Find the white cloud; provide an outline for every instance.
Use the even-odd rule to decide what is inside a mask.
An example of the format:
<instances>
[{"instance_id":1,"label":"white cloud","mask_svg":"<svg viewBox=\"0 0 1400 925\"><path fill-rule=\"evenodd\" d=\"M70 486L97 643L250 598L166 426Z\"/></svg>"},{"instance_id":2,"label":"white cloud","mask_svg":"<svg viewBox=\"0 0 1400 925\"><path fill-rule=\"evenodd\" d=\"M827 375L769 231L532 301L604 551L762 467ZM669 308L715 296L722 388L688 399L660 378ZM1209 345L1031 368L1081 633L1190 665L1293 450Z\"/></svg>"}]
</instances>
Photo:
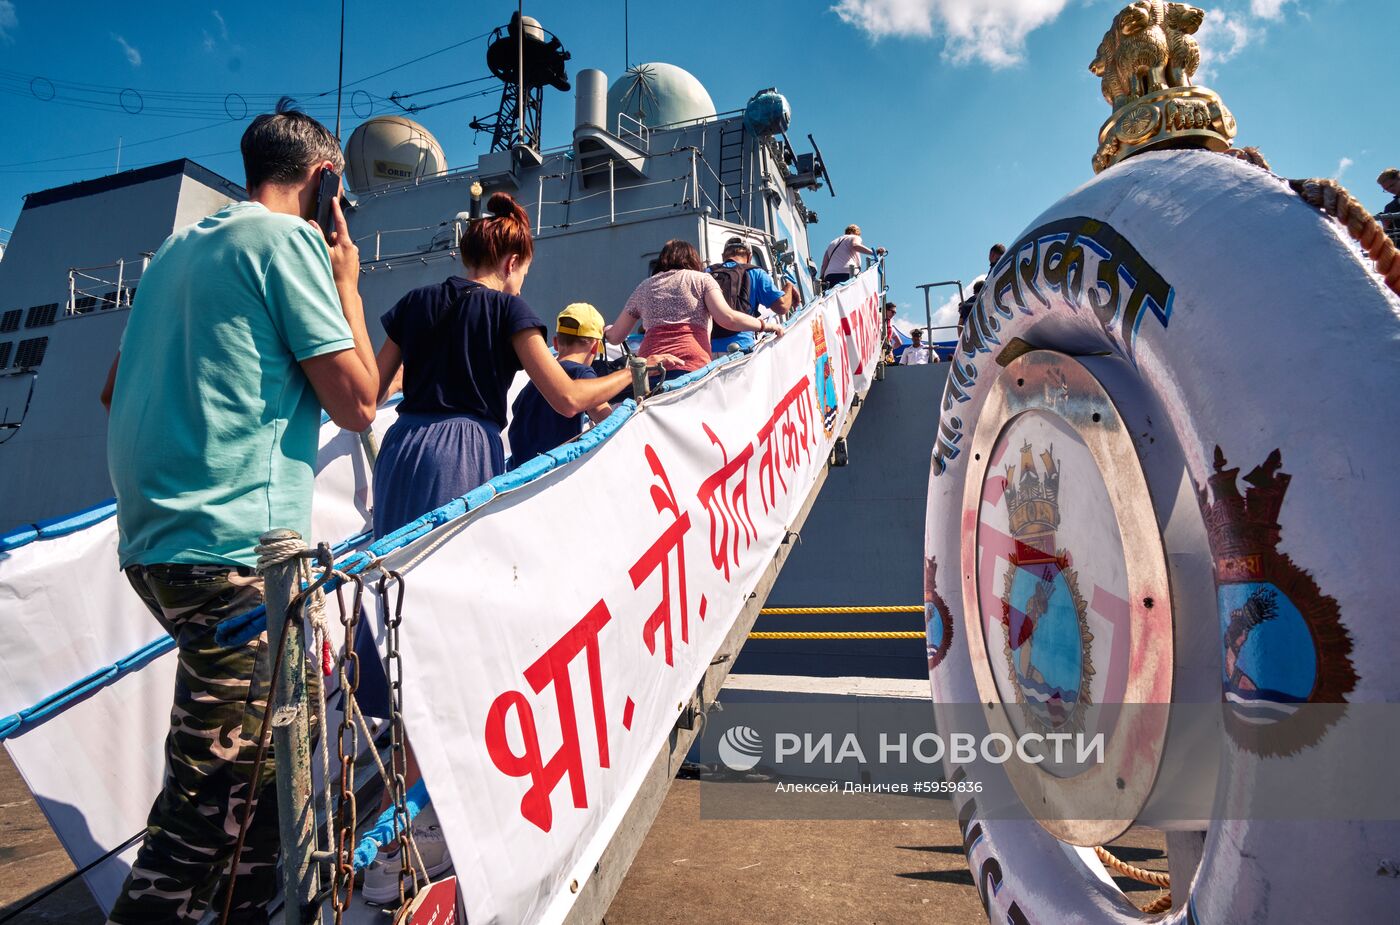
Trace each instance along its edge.
<instances>
[{"instance_id":1,"label":"white cloud","mask_svg":"<svg viewBox=\"0 0 1400 925\"><path fill-rule=\"evenodd\" d=\"M12 37L9 33L17 27L18 23L16 11L12 0L0 0L0 40L7 41L13 41Z\"/></svg>"},{"instance_id":2,"label":"white cloud","mask_svg":"<svg viewBox=\"0 0 1400 925\"><path fill-rule=\"evenodd\" d=\"M1207 82L1213 78L1216 67L1229 61L1247 47L1256 36L1256 31L1244 16L1223 13L1217 9L1209 10L1196 36L1201 50L1201 64L1197 74L1197 81Z\"/></svg>"},{"instance_id":3,"label":"white cloud","mask_svg":"<svg viewBox=\"0 0 1400 925\"><path fill-rule=\"evenodd\" d=\"M215 48L215 41L214 39L207 30L202 30L203 41L202 44L203 49L207 52L212 52Z\"/></svg>"},{"instance_id":4,"label":"white cloud","mask_svg":"<svg viewBox=\"0 0 1400 925\"><path fill-rule=\"evenodd\" d=\"M111 38L120 45L129 63L133 67L140 67L142 62L142 56L138 49L129 44L124 37L115 33L111 33Z\"/></svg>"},{"instance_id":5,"label":"white cloud","mask_svg":"<svg viewBox=\"0 0 1400 925\"><path fill-rule=\"evenodd\" d=\"M212 10L212 15L218 22L221 38L227 43L229 36L228 28L224 19L219 10Z\"/></svg>"},{"instance_id":6,"label":"white cloud","mask_svg":"<svg viewBox=\"0 0 1400 925\"><path fill-rule=\"evenodd\" d=\"M859 28L872 38L899 37L931 38L940 34L944 40L944 57L959 65L979 61L998 69L1019 63L1023 59L1025 38L1030 32L1053 21L1065 7L1067 0L839 0L831 9L844 21Z\"/></svg>"},{"instance_id":7,"label":"white cloud","mask_svg":"<svg viewBox=\"0 0 1400 925\"><path fill-rule=\"evenodd\" d=\"M1278 20L1282 14L1282 7L1291 0L1250 0L1250 10L1253 15L1260 18L1271 20Z\"/></svg>"},{"instance_id":8,"label":"white cloud","mask_svg":"<svg viewBox=\"0 0 1400 925\"><path fill-rule=\"evenodd\" d=\"M1350 157L1343 156L1340 159L1336 169L1331 178L1335 180L1340 180L1345 172L1355 163Z\"/></svg>"}]
</instances>

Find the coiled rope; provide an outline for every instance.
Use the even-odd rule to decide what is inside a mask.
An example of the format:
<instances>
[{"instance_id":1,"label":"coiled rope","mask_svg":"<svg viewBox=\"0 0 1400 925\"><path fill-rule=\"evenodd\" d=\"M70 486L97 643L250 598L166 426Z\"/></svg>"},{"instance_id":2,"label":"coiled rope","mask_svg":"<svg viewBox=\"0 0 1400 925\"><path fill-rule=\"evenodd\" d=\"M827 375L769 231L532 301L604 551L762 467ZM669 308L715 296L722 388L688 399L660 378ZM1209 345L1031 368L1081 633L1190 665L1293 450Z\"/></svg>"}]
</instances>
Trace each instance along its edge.
<instances>
[{"instance_id":1,"label":"coiled rope","mask_svg":"<svg viewBox=\"0 0 1400 925\"><path fill-rule=\"evenodd\" d=\"M1106 867L1121 875L1169 891L1139 910L1150 915L1171 908L1170 878L1168 874L1144 869L1123 861L1102 846L1094 846L1095 854Z\"/></svg>"}]
</instances>

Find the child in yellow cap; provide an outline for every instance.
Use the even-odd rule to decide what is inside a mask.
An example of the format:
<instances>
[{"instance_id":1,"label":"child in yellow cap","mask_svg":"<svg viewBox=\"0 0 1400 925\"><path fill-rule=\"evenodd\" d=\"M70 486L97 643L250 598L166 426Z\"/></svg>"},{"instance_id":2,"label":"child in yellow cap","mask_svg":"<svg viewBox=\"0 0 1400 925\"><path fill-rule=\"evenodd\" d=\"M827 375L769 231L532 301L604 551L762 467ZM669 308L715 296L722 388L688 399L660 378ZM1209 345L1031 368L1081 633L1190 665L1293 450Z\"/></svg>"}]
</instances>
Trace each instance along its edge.
<instances>
[{"instance_id":1,"label":"child in yellow cap","mask_svg":"<svg viewBox=\"0 0 1400 925\"><path fill-rule=\"evenodd\" d=\"M558 447L582 433L584 415L564 416L555 412L532 381L518 395L513 405L508 434L511 456L509 468L516 468L539 454ZM559 363L570 377L575 380L597 378L590 364L598 353L603 335L604 319L591 304L579 302L568 305L558 316L553 342ZM602 422L611 412L610 404L604 402L586 412L594 423Z\"/></svg>"}]
</instances>

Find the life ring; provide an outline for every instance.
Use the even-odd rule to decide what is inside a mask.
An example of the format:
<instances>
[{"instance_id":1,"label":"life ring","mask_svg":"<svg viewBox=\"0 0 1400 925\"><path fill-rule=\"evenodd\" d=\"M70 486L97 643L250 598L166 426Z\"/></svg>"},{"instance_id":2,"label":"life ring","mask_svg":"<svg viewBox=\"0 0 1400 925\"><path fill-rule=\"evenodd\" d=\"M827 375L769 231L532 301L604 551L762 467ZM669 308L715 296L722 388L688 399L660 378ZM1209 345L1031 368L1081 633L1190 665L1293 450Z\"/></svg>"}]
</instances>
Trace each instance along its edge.
<instances>
[{"instance_id":1,"label":"life ring","mask_svg":"<svg viewBox=\"0 0 1400 925\"><path fill-rule=\"evenodd\" d=\"M1375 412L1400 394L1400 303L1340 230L1263 169L1201 150L1141 154L1099 175L1036 218L993 270L962 335L941 404L929 485L924 575L930 675L939 732L1104 731L1103 760L1059 769L976 760L946 767L950 779L979 784L955 796L970 866L991 921L1029 923L1375 922L1394 913L1400 881L1376 873L1400 856L1400 823L1268 817L1269 782L1310 763L1338 758L1367 704L1400 703L1400 621L1393 619L1393 526L1400 522L1399 437ZM1092 851L1138 821L1172 817L1163 805L1176 797L1199 806L1201 785L1212 787L1215 810L1193 823L1165 823L1173 882L1171 911L1150 917L1124 898ZM1212 735L1190 737L1192 711L1219 718ZM1017 804L1023 816L988 809L999 800Z\"/></svg>"}]
</instances>

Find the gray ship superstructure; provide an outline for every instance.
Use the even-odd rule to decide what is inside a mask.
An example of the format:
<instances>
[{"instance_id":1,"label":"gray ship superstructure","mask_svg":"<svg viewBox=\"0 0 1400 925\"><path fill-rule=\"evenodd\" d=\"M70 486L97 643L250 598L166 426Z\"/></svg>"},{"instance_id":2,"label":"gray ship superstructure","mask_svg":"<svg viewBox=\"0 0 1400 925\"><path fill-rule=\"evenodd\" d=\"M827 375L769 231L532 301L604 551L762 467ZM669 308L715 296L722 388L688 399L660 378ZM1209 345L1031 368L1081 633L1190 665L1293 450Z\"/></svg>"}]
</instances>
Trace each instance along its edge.
<instances>
[{"instance_id":1,"label":"gray ship superstructure","mask_svg":"<svg viewBox=\"0 0 1400 925\"><path fill-rule=\"evenodd\" d=\"M457 243L474 207L502 189L524 204L535 226L536 256L523 294L546 320L572 301L591 301L611 321L668 238L694 241L706 262L719 261L724 241L738 235L751 243L756 264L794 279L805 300L815 293L806 224L815 218L802 201L801 190L819 188L820 162L811 154L798 155L786 139L786 102L772 91L754 97L762 106L718 114L697 79L678 68L660 64L634 67L608 91L602 72L580 72L572 144L542 151L520 144L484 155L471 167L434 171L442 152L427 130L401 117L371 119L350 139L347 178L356 182L347 216L362 258L361 292L376 347L384 335L375 320L409 290L462 272ZM171 232L246 196L242 187L190 161L180 160L28 195L0 272L0 531L74 512L112 497L105 462L106 419L98 398L148 258Z\"/></svg>"}]
</instances>

